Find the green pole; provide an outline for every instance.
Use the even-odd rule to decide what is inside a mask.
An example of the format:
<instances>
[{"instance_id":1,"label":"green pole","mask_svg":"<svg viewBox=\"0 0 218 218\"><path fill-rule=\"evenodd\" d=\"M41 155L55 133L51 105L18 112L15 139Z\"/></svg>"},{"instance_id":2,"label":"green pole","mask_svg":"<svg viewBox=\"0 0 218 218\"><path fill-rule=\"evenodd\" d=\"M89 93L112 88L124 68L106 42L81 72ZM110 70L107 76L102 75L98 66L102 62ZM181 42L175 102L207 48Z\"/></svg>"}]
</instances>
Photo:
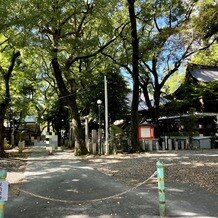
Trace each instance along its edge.
<instances>
[{"instance_id":1,"label":"green pole","mask_svg":"<svg viewBox=\"0 0 218 218\"><path fill-rule=\"evenodd\" d=\"M159 207L160 217L166 217L166 207L165 196L165 192L164 175L164 170L163 163L159 161L156 163L157 171L158 186L159 200Z\"/></svg>"},{"instance_id":2,"label":"green pole","mask_svg":"<svg viewBox=\"0 0 218 218\"><path fill-rule=\"evenodd\" d=\"M1 194L0 197L0 218L4 218L4 211L5 203L1 198ZM0 170L0 185L2 181L5 181L7 174L6 170ZM0 187L0 191L2 194L2 184Z\"/></svg>"}]
</instances>

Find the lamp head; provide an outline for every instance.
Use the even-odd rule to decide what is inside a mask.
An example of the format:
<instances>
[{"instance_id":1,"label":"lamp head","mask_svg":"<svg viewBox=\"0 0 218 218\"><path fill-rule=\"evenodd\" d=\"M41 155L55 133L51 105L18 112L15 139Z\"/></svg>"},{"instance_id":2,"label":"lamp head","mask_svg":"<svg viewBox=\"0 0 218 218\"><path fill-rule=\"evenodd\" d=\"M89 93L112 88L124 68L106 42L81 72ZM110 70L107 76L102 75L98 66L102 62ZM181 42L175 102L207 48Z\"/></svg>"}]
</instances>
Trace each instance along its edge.
<instances>
[{"instance_id":1,"label":"lamp head","mask_svg":"<svg viewBox=\"0 0 218 218\"><path fill-rule=\"evenodd\" d=\"M102 104L102 100L98 99L100 100L97 100L97 104L100 105Z\"/></svg>"}]
</instances>

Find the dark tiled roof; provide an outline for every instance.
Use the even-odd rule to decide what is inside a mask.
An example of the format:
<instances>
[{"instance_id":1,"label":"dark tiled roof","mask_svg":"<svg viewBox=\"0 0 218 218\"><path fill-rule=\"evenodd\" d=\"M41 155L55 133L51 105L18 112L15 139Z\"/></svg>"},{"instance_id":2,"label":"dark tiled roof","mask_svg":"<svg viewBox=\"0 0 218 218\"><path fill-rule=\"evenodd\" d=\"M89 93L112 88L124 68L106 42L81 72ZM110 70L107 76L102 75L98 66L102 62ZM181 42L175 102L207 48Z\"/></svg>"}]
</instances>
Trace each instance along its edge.
<instances>
[{"instance_id":1,"label":"dark tiled roof","mask_svg":"<svg viewBox=\"0 0 218 218\"><path fill-rule=\"evenodd\" d=\"M218 81L218 67L213 67L199 66L195 65L197 66L193 66L189 68L189 72L192 76L193 77L199 81L200 82L207 82Z\"/></svg>"}]
</instances>

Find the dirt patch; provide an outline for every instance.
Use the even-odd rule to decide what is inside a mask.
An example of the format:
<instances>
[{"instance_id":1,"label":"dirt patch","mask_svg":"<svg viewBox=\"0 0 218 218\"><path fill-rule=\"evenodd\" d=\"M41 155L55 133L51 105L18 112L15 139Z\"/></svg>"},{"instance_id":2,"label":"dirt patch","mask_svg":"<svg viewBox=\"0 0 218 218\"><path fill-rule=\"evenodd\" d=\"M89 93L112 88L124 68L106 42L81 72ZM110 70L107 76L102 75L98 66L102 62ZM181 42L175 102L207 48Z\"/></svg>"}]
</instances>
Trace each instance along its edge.
<instances>
[{"instance_id":1,"label":"dirt patch","mask_svg":"<svg viewBox=\"0 0 218 218\"><path fill-rule=\"evenodd\" d=\"M218 194L218 152L217 148L212 150L189 150L177 151L167 152L169 151L161 152L156 152L136 154L128 155L130 154L121 154L109 156L89 156L85 158L92 166L96 168L100 171L109 175L120 181L129 185L134 185L150 177L156 170L156 163L159 159L164 163L165 169L165 179L167 183L186 183L190 185L196 185L208 191L213 193Z\"/></svg>"},{"instance_id":2,"label":"dirt patch","mask_svg":"<svg viewBox=\"0 0 218 218\"><path fill-rule=\"evenodd\" d=\"M5 169L7 172L7 178L6 178L9 183L9 190L12 195L18 195L19 193L19 188L21 187L23 178L24 178L24 173L27 163L27 159L31 152L31 149L27 148L21 153L15 148L16 149L6 150L6 151L9 155L9 157L7 158L0 158L0 169Z\"/></svg>"}]
</instances>

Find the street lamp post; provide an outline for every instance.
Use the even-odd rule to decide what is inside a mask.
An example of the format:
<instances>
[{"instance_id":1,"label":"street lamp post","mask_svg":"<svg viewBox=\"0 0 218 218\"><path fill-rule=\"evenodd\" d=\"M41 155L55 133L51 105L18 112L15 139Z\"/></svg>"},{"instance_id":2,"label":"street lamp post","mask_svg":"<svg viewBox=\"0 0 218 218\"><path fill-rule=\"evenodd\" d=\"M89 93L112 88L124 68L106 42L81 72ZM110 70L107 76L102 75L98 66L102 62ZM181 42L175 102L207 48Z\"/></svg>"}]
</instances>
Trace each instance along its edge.
<instances>
[{"instance_id":1,"label":"street lamp post","mask_svg":"<svg viewBox=\"0 0 218 218\"><path fill-rule=\"evenodd\" d=\"M99 152L100 156L102 152L101 145L101 108L102 102L99 98L99 100L97 100L98 108L98 117L99 115L98 119L99 123L98 136L98 142Z\"/></svg>"}]
</instances>

